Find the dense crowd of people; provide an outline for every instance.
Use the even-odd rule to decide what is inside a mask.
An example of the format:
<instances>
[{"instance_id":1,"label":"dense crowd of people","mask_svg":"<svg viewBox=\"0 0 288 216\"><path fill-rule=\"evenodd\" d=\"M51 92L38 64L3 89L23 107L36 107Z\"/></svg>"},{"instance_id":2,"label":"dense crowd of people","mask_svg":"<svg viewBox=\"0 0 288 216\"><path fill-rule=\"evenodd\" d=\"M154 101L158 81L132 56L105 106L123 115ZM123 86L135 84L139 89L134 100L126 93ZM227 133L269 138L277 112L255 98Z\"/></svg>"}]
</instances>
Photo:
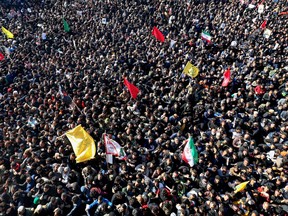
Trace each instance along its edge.
<instances>
[{"instance_id":1,"label":"dense crowd of people","mask_svg":"<svg viewBox=\"0 0 288 216\"><path fill-rule=\"evenodd\" d=\"M10 216L19 215L63 216L98 215L120 216L169 215L185 216L194 215L243 215L247 216L288 215L288 165L287 161L288 135L288 15L282 12L288 11L287 0L244 0L238 1L168 0L5 0L0 2L1 24L15 35L13 39L8 39L4 33L1 37L1 52L5 57L0 63L0 186L0 215ZM93 138L98 147L95 159L77 164L72 147L63 134L81 124ZM102 137L104 132L125 148L126 160L115 158L113 164L107 164L104 143ZM183 148L189 137L193 137L199 157L198 163L191 167L182 160ZM188 61L199 68L199 75L195 78L183 75L182 71ZM123 82L124 77L141 90L136 99L132 99ZM165 35L163 44L150 33L154 25ZM221 86L224 70L231 69L231 79L227 87ZM211 43L200 38L203 31L211 33ZM245 181L250 181L243 190L235 193L235 187ZM69 24L70 32L63 29L63 18Z\"/></svg>"}]
</instances>

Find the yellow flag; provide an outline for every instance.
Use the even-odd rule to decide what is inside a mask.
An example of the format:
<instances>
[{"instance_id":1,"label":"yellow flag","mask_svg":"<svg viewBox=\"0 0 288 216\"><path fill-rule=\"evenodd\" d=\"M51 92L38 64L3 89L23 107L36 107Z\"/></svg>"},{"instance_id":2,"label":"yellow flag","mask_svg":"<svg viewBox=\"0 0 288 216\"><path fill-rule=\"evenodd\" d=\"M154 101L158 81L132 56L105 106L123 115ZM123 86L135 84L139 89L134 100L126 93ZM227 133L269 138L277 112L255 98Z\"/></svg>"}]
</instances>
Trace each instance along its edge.
<instances>
[{"instance_id":1,"label":"yellow flag","mask_svg":"<svg viewBox=\"0 0 288 216\"><path fill-rule=\"evenodd\" d=\"M249 182L250 181L245 181L247 182L243 182L236 186L234 192L235 194L245 189L246 187Z\"/></svg>"},{"instance_id":2,"label":"yellow flag","mask_svg":"<svg viewBox=\"0 0 288 216\"><path fill-rule=\"evenodd\" d=\"M2 25L2 29L1 27L3 33L8 37L6 38L13 39L14 37L13 33L12 33L4 27Z\"/></svg>"},{"instance_id":3,"label":"yellow flag","mask_svg":"<svg viewBox=\"0 0 288 216\"><path fill-rule=\"evenodd\" d=\"M85 130L80 124L73 129L69 131L65 134L69 140L72 146L74 152L76 156L76 162L78 163L86 161L94 158L96 152L96 148L95 143L93 139Z\"/></svg>"},{"instance_id":4,"label":"yellow flag","mask_svg":"<svg viewBox=\"0 0 288 216\"><path fill-rule=\"evenodd\" d=\"M199 73L199 69L188 61L183 71L183 73L192 77L193 78L197 77Z\"/></svg>"}]
</instances>

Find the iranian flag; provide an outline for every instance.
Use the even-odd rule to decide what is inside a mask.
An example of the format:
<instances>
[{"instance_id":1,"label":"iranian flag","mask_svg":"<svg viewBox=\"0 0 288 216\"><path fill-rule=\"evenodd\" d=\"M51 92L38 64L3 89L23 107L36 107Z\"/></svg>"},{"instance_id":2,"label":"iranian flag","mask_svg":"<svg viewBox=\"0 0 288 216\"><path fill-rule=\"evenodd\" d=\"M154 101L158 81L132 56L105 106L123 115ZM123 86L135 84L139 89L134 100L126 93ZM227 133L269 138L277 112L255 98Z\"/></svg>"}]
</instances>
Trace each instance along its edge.
<instances>
[{"instance_id":1,"label":"iranian flag","mask_svg":"<svg viewBox=\"0 0 288 216\"><path fill-rule=\"evenodd\" d=\"M187 142L187 144L186 144L182 154L182 160L189 164L191 167L197 163L198 161L198 153L195 146L194 141L192 137L190 137Z\"/></svg>"},{"instance_id":2,"label":"iranian flag","mask_svg":"<svg viewBox=\"0 0 288 216\"><path fill-rule=\"evenodd\" d=\"M208 42L209 44L211 42L211 38L212 38L210 34L209 33L209 32L204 31L201 33L201 37L203 41L204 40Z\"/></svg>"},{"instance_id":3,"label":"iranian flag","mask_svg":"<svg viewBox=\"0 0 288 216\"><path fill-rule=\"evenodd\" d=\"M108 154L113 155L117 157L121 160L125 160L126 158L126 154L123 148L124 147L121 147L119 143L118 143L112 139L111 139L105 134L103 135L104 137L105 146L106 150L106 154Z\"/></svg>"}]
</instances>

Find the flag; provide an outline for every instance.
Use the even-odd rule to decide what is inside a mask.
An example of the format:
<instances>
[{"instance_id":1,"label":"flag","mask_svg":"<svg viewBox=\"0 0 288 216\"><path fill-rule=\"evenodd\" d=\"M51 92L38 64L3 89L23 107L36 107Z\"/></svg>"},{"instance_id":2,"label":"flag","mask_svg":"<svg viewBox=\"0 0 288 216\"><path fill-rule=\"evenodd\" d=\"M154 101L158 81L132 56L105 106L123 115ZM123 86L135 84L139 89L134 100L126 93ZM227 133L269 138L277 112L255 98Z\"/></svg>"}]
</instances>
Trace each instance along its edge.
<instances>
[{"instance_id":1,"label":"flag","mask_svg":"<svg viewBox=\"0 0 288 216\"><path fill-rule=\"evenodd\" d=\"M63 19L64 31L67 32L71 31L70 30L69 24L67 22L63 17Z\"/></svg>"},{"instance_id":2,"label":"flag","mask_svg":"<svg viewBox=\"0 0 288 216\"><path fill-rule=\"evenodd\" d=\"M113 164L113 155L109 154L106 154L106 162L110 164Z\"/></svg>"},{"instance_id":3,"label":"flag","mask_svg":"<svg viewBox=\"0 0 288 216\"><path fill-rule=\"evenodd\" d=\"M183 73L192 77L193 78L197 77L199 73L199 69L188 61L182 73Z\"/></svg>"},{"instance_id":4,"label":"flag","mask_svg":"<svg viewBox=\"0 0 288 216\"><path fill-rule=\"evenodd\" d=\"M288 11L284 11L282 12L281 12L278 14L279 16L284 15L288 15Z\"/></svg>"},{"instance_id":5,"label":"flag","mask_svg":"<svg viewBox=\"0 0 288 216\"><path fill-rule=\"evenodd\" d=\"M264 20L260 27L261 29L265 29L267 24L267 20Z\"/></svg>"},{"instance_id":6,"label":"flag","mask_svg":"<svg viewBox=\"0 0 288 216\"><path fill-rule=\"evenodd\" d=\"M13 33L12 33L4 27L2 25L2 32L6 35L8 39L13 39L14 37Z\"/></svg>"},{"instance_id":7,"label":"flag","mask_svg":"<svg viewBox=\"0 0 288 216\"><path fill-rule=\"evenodd\" d=\"M255 92L257 95L261 95L265 93L265 90L259 85L254 88Z\"/></svg>"},{"instance_id":8,"label":"flag","mask_svg":"<svg viewBox=\"0 0 288 216\"><path fill-rule=\"evenodd\" d=\"M6 55L10 56L10 49L4 46L3 47Z\"/></svg>"},{"instance_id":9,"label":"flag","mask_svg":"<svg viewBox=\"0 0 288 216\"><path fill-rule=\"evenodd\" d=\"M258 5L258 13L260 13L260 14L264 12L264 6L265 5L262 4Z\"/></svg>"},{"instance_id":10,"label":"flag","mask_svg":"<svg viewBox=\"0 0 288 216\"><path fill-rule=\"evenodd\" d=\"M102 18L102 24L107 24L107 19L106 18Z\"/></svg>"},{"instance_id":11,"label":"flag","mask_svg":"<svg viewBox=\"0 0 288 216\"><path fill-rule=\"evenodd\" d=\"M265 0L263 0L259 3L258 3L257 7L259 7L261 4L262 6Z\"/></svg>"},{"instance_id":12,"label":"flag","mask_svg":"<svg viewBox=\"0 0 288 216\"><path fill-rule=\"evenodd\" d=\"M4 56L0 51L0 61L4 60L5 57Z\"/></svg>"},{"instance_id":13,"label":"flag","mask_svg":"<svg viewBox=\"0 0 288 216\"><path fill-rule=\"evenodd\" d=\"M123 148L124 147L121 147L119 143L118 143L112 139L111 139L105 134L103 135L104 137L105 146L106 150L106 154L114 155L115 156L120 158L118 159L125 160L126 158L126 154Z\"/></svg>"},{"instance_id":14,"label":"flag","mask_svg":"<svg viewBox=\"0 0 288 216\"><path fill-rule=\"evenodd\" d=\"M152 35L154 35L156 39L162 42L166 41L165 40L165 37L164 36L161 32L157 27L153 27Z\"/></svg>"},{"instance_id":15,"label":"flag","mask_svg":"<svg viewBox=\"0 0 288 216\"><path fill-rule=\"evenodd\" d=\"M224 79L222 83L223 88L224 87L228 86L230 79L231 75L230 68L228 68L224 73Z\"/></svg>"},{"instance_id":16,"label":"flag","mask_svg":"<svg viewBox=\"0 0 288 216\"><path fill-rule=\"evenodd\" d=\"M263 33L263 37L267 39L269 39L269 38L272 33L272 31L271 30L266 28Z\"/></svg>"},{"instance_id":17,"label":"flag","mask_svg":"<svg viewBox=\"0 0 288 216\"><path fill-rule=\"evenodd\" d=\"M198 163L198 153L197 151L192 137L190 137L187 143L184 148L182 155L182 160L189 164L191 167L197 163Z\"/></svg>"},{"instance_id":18,"label":"flag","mask_svg":"<svg viewBox=\"0 0 288 216\"><path fill-rule=\"evenodd\" d=\"M78 163L86 161L94 158L96 152L96 148L95 143L93 139L85 130L80 124L73 129L65 133L72 146L74 152L76 156L76 162Z\"/></svg>"},{"instance_id":19,"label":"flag","mask_svg":"<svg viewBox=\"0 0 288 216\"><path fill-rule=\"evenodd\" d=\"M70 105L72 101L72 99L64 89L63 91L61 85L59 85L59 90L58 91L60 95L62 100L63 100L65 104Z\"/></svg>"},{"instance_id":20,"label":"flag","mask_svg":"<svg viewBox=\"0 0 288 216\"><path fill-rule=\"evenodd\" d=\"M136 99L139 92L139 89L131 83L125 78L124 79L124 84L128 89L130 93L132 98L135 99Z\"/></svg>"},{"instance_id":21,"label":"flag","mask_svg":"<svg viewBox=\"0 0 288 216\"><path fill-rule=\"evenodd\" d=\"M64 91L63 93L61 85L59 85L59 90L58 91L62 99L66 96L69 95Z\"/></svg>"},{"instance_id":22,"label":"flag","mask_svg":"<svg viewBox=\"0 0 288 216\"><path fill-rule=\"evenodd\" d=\"M208 42L209 44L211 42L211 38L212 38L210 34L209 33L209 32L204 31L201 33L201 37L203 41L204 40Z\"/></svg>"},{"instance_id":23,"label":"flag","mask_svg":"<svg viewBox=\"0 0 288 216\"><path fill-rule=\"evenodd\" d=\"M235 194L244 190L249 182L250 181L245 181L247 182L243 182L236 186L234 192Z\"/></svg>"},{"instance_id":24,"label":"flag","mask_svg":"<svg viewBox=\"0 0 288 216\"><path fill-rule=\"evenodd\" d=\"M47 33L42 33L41 36L42 40L46 40L47 39L46 34Z\"/></svg>"},{"instance_id":25,"label":"flag","mask_svg":"<svg viewBox=\"0 0 288 216\"><path fill-rule=\"evenodd\" d=\"M171 48L175 45L177 41L171 39L170 44L169 48L170 47Z\"/></svg>"},{"instance_id":26,"label":"flag","mask_svg":"<svg viewBox=\"0 0 288 216\"><path fill-rule=\"evenodd\" d=\"M79 108L72 98L71 98L65 90L62 91L62 88L60 84L59 87L58 93L60 94L61 98L65 105L66 103L67 107L68 105L70 110L74 110L76 108L81 112Z\"/></svg>"}]
</instances>

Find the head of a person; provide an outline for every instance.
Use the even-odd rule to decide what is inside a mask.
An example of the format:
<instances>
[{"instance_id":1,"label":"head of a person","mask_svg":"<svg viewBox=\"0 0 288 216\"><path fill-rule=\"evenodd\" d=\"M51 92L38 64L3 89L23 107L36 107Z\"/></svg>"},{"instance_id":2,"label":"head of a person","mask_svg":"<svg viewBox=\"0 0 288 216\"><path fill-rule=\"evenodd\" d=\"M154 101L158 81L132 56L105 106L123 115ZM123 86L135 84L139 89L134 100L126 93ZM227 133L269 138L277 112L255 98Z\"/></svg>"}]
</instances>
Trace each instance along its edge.
<instances>
[{"instance_id":1,"label":"head of a person","mask_svg":"<svg viewBox=\"0 0 288 216\"><path fill-rule=\"evenodd\" d=\"M264 210L268 210L270 206L271 205L267 202L264 202L262 206Z\"/></svg>"},{"instance_id":2,"label":"head of a person","mask_svg":"<svg viewBox=\"0 0 288 216\"><path fill-rule=\"evenodd\" d=\"M249 158L245 157L247 158L244 158L243 164L246 168L249 164Z\"/></svg>"},{"instance_id":3,"label":"head of a person","mask_svg":"<svg viewBox=\"0 0 288 216\"><path fill-rule=\"evenodd\" d=\"M80 200L80 197L78 195L74 195L72 198L72 200L73 204L77 204Z\"/></svg>"},{"instance_id":4,"label":"head of a person","mask_svg":"<svg viewBox=\"0 0 288 216\"><path fill-rule=\"evenodd\" d=\"M45 184L43 188L44 193L45 192L48 192L50 189L50 185L49 184Z\"/></svg>"},{"instance_id":5,"label":"head of a person","mask_svg":"<svg viewBox=\"0 0 288 216\"><path fill-rule=\"evenodd\" d=\"M26 209L25 208L24 206L19 206L17 210L18 216L24 216L25 214Z\"/></svg>"}]
</instances>

